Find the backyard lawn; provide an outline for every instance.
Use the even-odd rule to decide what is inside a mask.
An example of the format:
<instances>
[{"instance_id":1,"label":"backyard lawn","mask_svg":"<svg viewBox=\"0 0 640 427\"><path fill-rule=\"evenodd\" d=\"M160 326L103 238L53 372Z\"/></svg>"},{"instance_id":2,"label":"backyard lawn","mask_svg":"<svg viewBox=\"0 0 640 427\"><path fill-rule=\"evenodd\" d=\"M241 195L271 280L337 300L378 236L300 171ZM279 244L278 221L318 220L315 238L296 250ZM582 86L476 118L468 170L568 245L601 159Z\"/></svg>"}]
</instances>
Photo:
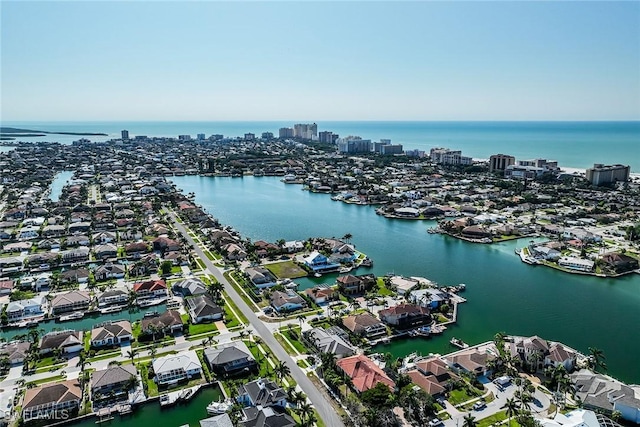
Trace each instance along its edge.
<instances>
[{"instance_id":1,"label":"backyard lawn","mask_svg":"<svg viewBox=\"0 0 640 427\"><path fill-rule=\"evenodd\" d=\"M448 400L452 405L456 405L461 404L473 398L481 396L481 391L471 388L465 387L461 387L450 391Z\"/></svg>"}]
</instances>

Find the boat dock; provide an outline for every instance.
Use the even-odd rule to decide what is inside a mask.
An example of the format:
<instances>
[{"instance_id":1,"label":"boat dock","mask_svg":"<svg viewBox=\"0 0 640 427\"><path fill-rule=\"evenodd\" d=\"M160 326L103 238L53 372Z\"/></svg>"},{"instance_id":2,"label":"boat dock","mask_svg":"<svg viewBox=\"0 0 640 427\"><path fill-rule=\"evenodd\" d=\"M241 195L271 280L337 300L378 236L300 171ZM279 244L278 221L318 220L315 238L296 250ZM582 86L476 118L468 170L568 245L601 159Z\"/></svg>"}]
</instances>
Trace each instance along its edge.
<instances>
[{"instance_id":1,"label":"boat dock","mask_svg":"<svg viewBox=\"0 0 640 427\"><path fill-rule=\"evenodd\" d=\"M180 401L187 401L191 399L198 392L202 385L196 385L196 386L184 389L174 391L160 396L160 407L166 407L171 406L175 404Z\"/></svg>"}]
</instances>

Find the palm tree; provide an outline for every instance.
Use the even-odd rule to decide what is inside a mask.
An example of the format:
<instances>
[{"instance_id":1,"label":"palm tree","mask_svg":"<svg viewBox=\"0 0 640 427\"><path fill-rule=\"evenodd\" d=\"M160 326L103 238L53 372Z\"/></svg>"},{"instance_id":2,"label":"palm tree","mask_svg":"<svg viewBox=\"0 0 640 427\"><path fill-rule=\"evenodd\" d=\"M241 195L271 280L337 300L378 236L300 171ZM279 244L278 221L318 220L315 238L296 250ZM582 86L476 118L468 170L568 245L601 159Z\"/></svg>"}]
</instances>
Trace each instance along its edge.
<instances>
[{"instance_id":1,"label":"palm tree","mask_svg":"<svg viewBox=\"0 0 640 427\"><path fill-rule=\"evenodd\" d=\"M125 384L125 389L128 390L132 390L136 388L138 384L138 381L136 376L135 375L131 375Z\"/></svg>"},{"instance_id":2,"label":"palm tree","mask_svg":"<svg viewBox=\"0 0 640 427\"><path fill-rule=\"evenodd\" d=\"M289 367L282 361L278 361L275 366L274 368L274 372L275 374L277 379L281 382L285 377L289 376L291 372Z\"/></svg>"},{"instance_id":3,"label":"palm tree","mask_svg":"<svg viewBox=\"0 0 640 427\"><path fill-rule=\"evenodd\" d=\"M298 408L298 411L301 419L306 426L305 420L308 420L313 413L313 407L309 404L305 402L306 403L302 403Z\"/></svg>"},{"instance_id":4,"label":"palm tree","mask_svg":"<svg viewBox=\"0 0 640 427\"><path fill-rule=\"evenodd\" d=\"M519 405L515 399L516 398L508 398L505 403L501 408L502 409L506 409L506 414L508 417L507 425L510 425L511 418L517 415Z\"/></svg>"},{"instance_id":5,"label":"palm tree","mask_svg":"<svg viewBox=\"0 0 640 427\"><path fill-rule=\"evenodd\" d=\"M132 364L134 363L134 359L137 354L138 354L138 350L134 349L132 349L127 351L126 356L131 359Z\"/></svg>"},{"instance_id":6,"label":"palm tree","mask_svg":"<svg viewBox=\"0 0 640 427\"><path fill-rule=\"evenodd\" d=\"M150 351L150 355L152 360L154 360L157 353L157 347L155 344L151 346Z\"/></svg>"},{"instance_id":7,"label":"palm tree","mask_svg":"<svg viewBox=\"0 0 640 427\"><path fill-rule=\"evenodd\" d=\"M588 358L588 364L590 368L596 371L599 369L606 371L607 369L606 363L604 361L606 359L602 350L594 347L589 347L588 349L590 354Z\"/></svg>"},{"instance_id":8,"label":"palm tree","mask_svg":"<svg viewBox=\"0 0 640 427\"><path fill-rule=\"evenodd\" d=\"M85 369L86 365L92 364L91 363L88 359L85 350L81 350L78 357L79 359L77 365L76 363L76 367L79 367L82 373Z\"/></svg>"},{"instance_id":9,"label":"palm tree","mask_svg":"<svg viewBox=\"0 0 640 427\"><path fill-rule=\"evenodd\" d=\"M219 301L221 298L222 292L224 289L224 285L220 283L216 280L214 279L212 282L207 285L207 290L210 295L214 301Z\"/></svg>"},{"instance_id":10,"label":"palm tree","mask_svg":"<svg viewBox=\"0 0 640 427\"><path fill-rule=\"evenodd\" d=\"M347 233L342 237L343 241L344 239L348 244L352 238L353 237L351 233Z\"/></svg>"},{"instance_id":11,"label":"palm tree","mask_svg":"<svg viewBox=\"0 0 640 427\"><path fill-rule=\"evenodd\" d=\"M464 418L464 420L463 427L476 427L478 423L477 422L475 418L472 414L467 414Z\"/></svg>"},{"instance_id":12,"label":"palm tree","mask_svg":"<svg viewBox=\"0 0 640 427\"><path fill-rule=\"evenodd\" d=\"M302 314L300 314L297 317L298 321L299 321L300 327L302 330L302 325L303 321L307 318Z\"/></svg>"}]
</instances>

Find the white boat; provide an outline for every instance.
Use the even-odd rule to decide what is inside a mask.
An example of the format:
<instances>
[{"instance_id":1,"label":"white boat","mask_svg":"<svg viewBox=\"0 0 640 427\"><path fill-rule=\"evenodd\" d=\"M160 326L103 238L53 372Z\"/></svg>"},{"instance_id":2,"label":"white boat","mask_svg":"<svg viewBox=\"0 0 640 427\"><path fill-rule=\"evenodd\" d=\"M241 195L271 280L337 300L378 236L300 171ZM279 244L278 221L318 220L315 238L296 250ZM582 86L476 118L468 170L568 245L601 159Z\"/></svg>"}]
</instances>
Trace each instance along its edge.
<instances>
[{"instance_id":1,"label":"white boat","mask_svg":"<svg viewBox=\"0 0 640 427\"><path fill-rule=\"evenodd\" d=\"M206 408L208 414L212 415L216 415L224 413L230 410L233 406L233 399L227 399L224 401L217 401L219 402L214 401L209 404Z\"/></svg>"},{"instance_id":2,"label":"white boat","mask_svg":"<svg viewBox=\"0 0 640 427\"><path fill-rule=\"evenodd\" d=\"M168 298L157 298L155 299L150 299L138 301L137 303L139 307L148 307L161 304L165 302Z\"/></svg>"},{"instance_id":3,"label":"white boat","mask_svg":"<svg viewBox=\"0 0 640 427\"><path fill-rule=\"evenodd\" d=\"M451 344L459 348L464 349L469 347L469 345L463 341L454 337L450 340L450 344Z\"/></svg>"},{"instance_id":4,"label":"white boat","mask_svg":"<svg viewBox=\"0 0 640 427\"><path fill-rule=\"evenodd\" d=\"M337 271L340 273L347 273L351 271L352 269L352 267L350 267L344 266L346 267L342 267Z\"/></svg>"},{"instance_id":5,"label":"white boat","mask_svg":"<svg viewBox=\"0 0 640 427\"><path fill-rule=\"evenodd\" d=\"M171 404L171 400L168 394L167 394L160 396L159 402L161 407L170 405Z\"/></svg>"},{"instance_id":6,"label":"white boat","mask_svg":"<svg viewBox=\"0 0 640 427\"><path fill-rule=\"evenodd\" d=\"M62 316L60 316L58 320L61 322L73 320L80 319L84 317L84 312L75 312L68 315Z\"/></svg>"},{"instance_id":7,"label":"white boat","mask_svg":"<svg viewBox=\"0 0 640 427\"><path fill-rule=\"evenodd\" d=\"M105 314L118 312L123 310L126 307L122 306L113 306L111 307L101 308L100 310L101 314Z\"/></svg>"}]
</instances>

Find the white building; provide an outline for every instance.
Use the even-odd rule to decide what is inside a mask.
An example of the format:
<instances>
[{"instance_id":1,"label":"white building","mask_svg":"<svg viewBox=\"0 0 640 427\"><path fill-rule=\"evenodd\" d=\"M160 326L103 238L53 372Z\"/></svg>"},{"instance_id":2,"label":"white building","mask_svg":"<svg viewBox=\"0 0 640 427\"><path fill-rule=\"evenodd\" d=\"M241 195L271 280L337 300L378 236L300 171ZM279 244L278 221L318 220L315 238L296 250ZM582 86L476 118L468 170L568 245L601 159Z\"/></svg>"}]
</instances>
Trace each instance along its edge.
<instances>
[{"instance_id":1,"label":"white building","mask_svg":"<svg viewBox=\"0 0 640 427\"><path fill-rule=\"evenodd\" d=\"M153 368L156 375L155 379L156 383L165 385L168 384L174 384L182 380L188 379L202 374L202 366L198 357L194 350L188 350L176 354L172 354L158 358L153 361Z\"/></svg>"},{"instance_id":2,"label":"white building","mask_svg":"<svg viewBox=\"0 0 640 427\"><path fill-rule=\"evenodd\" d=\"M558 261L559 266L578 271L589 272L593 271L595 263L591 260L574 257L561 257Z\"/></svg>"}]
</instances>

